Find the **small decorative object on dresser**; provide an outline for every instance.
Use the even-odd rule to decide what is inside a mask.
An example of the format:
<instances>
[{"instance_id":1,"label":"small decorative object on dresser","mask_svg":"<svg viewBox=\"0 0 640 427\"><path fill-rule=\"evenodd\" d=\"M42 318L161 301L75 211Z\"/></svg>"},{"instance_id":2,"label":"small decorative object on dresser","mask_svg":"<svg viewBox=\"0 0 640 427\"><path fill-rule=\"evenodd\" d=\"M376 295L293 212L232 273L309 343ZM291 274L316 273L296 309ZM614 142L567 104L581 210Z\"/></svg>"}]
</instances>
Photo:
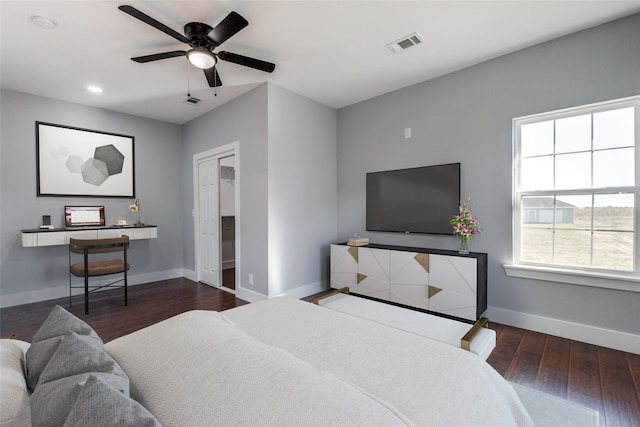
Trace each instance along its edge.
<instances>
[{"instance_id":1,"label":"small decorative object on dresser","mask_svg":"<svg viewBox=\"0 0 640 427\"><path fill-rule=\"evenodd\" d=\"M347 245L352 246L365 246L369 244L369 238L365 237L361 237L358 233L355 233L353 237L348 239Z\"/></svg>"},{"instance_id":2,"label":"small decorative object on dresser","mask_svg":"<svg viewBox=\"0 0 640 427\"><path fill-rule=\"evenodd\" d=\"M471 203L471 198L467 197L466 201L461 201L459 205L458 213L451 219L450 223L453 228L453 233L459 241L460 245L459 253L464 254L468 254L469 252L468 246L474 234L480 234L481 232L477 219L473 216L469 206Z\"/></svg>"}]
</instances>

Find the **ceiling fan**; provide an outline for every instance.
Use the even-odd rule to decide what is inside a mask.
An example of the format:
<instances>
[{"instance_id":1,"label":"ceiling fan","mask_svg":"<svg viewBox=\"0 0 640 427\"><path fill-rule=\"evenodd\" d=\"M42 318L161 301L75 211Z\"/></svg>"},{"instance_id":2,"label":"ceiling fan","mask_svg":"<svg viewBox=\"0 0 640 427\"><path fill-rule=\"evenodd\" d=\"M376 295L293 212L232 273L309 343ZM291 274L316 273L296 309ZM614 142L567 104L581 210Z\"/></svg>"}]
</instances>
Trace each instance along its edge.
<instances>
[{"instance_id":1,"label":"ceiling fan","mask_svg":"<svg viewBox=\"0 0 640 427\"><path fill-rule=\"evenodd\" d=\"M134 62L143 63L182 56L186 56L193 65L203 70L210 87L223 86L215 66L218 59L234 63L270 73L274 71L275 64L257 59L225 51L213 52L217 47L248 25L248 21L239 14L232 11L214 28L206 24L198 22L190 22L185 25L183 35L129 5L123 5L118 8L124 12L159 30L181 42L188 44L192 50L184 51L179 50L142 56L131 58Z\"/></svg>"}]
</instances>

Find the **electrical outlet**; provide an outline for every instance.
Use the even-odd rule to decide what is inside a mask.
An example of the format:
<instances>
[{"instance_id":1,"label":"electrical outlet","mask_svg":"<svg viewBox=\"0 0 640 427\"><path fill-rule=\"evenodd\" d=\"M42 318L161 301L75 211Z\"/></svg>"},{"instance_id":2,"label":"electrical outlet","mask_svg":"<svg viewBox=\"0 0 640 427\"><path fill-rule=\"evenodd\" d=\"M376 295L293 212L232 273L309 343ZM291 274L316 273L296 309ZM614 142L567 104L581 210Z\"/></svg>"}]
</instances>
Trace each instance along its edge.
<instances>
[{"instance_id":1,"label":"electrical outlet","mask_svg":"<svg viewBox=\"0 0 640 427\"><path fill-rule=\"evenodd\" d=\"M252 284L253 286L254 280L253 274L248 274L248 282L251 286Z\"/></svg>"},{"instance_id":2,"label":"electrical outlet","mask_svg":"<svg viewBox=\"0 0 640 427\"><path fill-rule=\"evenodd\" d=\"M404 135L405 139L410 139L412 136L412 129L410 128L405 128L404 131Z\"/></svg>"}]
</instances>

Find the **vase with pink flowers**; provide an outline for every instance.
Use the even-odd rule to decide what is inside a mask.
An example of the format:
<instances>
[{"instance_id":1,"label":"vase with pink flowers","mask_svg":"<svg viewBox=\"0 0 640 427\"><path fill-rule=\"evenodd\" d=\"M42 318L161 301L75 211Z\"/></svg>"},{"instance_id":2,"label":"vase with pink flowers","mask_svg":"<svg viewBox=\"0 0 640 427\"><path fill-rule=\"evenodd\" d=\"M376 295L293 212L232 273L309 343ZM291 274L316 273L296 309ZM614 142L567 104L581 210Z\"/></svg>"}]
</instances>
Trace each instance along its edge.
<instances>
[{"instance_id":1,"label":"vase with pink flowers","mask_svg":"<svg viewBox=\"0 0 640 427\"><path fill-rule=\"evenodd\" d=\"M473 215L469 207L471 203L471 198L467 196L467 199L460 202L457 214L453 216L450 223L453 228L453 233L459 241L459 254L469 254L469 244L473 236L473 235L482 233L481 232L478 221Z\"/></svg>"}]
</instances>

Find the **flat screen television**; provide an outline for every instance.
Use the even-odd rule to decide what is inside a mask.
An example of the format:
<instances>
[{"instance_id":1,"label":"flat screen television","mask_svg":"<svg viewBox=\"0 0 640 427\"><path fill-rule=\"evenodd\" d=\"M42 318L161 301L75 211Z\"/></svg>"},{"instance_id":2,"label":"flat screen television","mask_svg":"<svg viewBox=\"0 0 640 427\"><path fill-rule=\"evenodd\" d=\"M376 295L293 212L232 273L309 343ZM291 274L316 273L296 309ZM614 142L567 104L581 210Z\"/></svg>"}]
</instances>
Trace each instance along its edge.
<instances>
[{"instance_id":1,"label":"flat screen television","mask_svg":"<svg viewBox=\"0 0 640 427\"><path fill-rule=\"evenodd\" d=\"M377 172L366 173L366 230L372 231L452 235L452 228L449 222L458 209L460 198L460 163L447 164Z\"/></svg>"},{"instance_id":2,"label":"flat screen television","mask_svg":"<svg viewBox=\"0 0 640 427\"><path fill-rule=\"evenodd\" d=\"M105 226L105 210L104 206L64 206L65 214L65 227Z\"/></svg>"}]
</instances>

